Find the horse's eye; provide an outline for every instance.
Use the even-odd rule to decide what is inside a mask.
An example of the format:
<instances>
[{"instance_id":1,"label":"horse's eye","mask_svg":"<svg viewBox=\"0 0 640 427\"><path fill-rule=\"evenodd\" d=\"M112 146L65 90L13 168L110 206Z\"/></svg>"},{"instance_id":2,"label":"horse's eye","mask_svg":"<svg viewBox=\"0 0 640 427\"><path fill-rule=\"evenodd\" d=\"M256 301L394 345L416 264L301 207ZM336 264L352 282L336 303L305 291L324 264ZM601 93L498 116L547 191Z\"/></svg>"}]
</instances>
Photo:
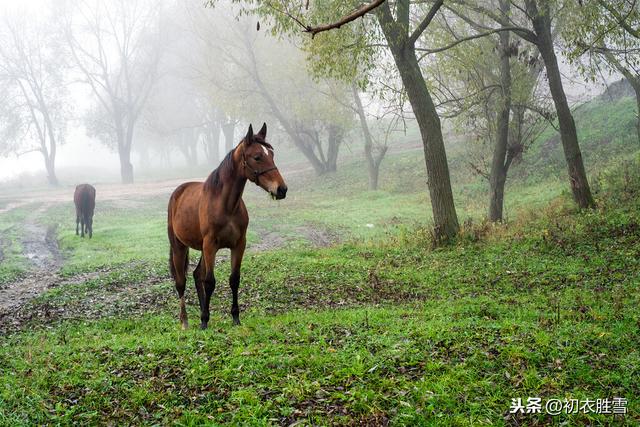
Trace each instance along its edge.
<instances>
[{"instance_id":1,"label":"horse's eye","mask_svg":"<svg viewBox=\"0 0 640 427\"><path fill-rule=\"evenodd\" d=\"M259 161L261 160L261 156L259 155L255 156L254 155L254 160Z\"/></svg>"}]
</instances>

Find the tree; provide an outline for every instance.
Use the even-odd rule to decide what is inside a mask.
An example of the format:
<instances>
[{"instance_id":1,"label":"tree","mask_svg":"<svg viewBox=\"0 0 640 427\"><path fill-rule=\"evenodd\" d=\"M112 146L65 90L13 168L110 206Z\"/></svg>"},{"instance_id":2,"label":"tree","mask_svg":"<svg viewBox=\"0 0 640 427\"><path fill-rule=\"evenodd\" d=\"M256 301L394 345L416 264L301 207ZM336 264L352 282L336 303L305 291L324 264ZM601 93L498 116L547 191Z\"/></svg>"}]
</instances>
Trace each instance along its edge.
<instances>
[{"instance_id":1,"label":"tree","mask_svg":"<svg viewBox=\"0 0 640 427\"><path fill-rule=\"evenodd\" d=\"M55 168L56 153L58 145L63 143L66 130L66 120L68 112L65 108L66 86L63 76L65 68L65 56L61 53L56 35L52 28L34 19L27 21L24 13L13 16L3 15L3 27L0 31L0 90L3 95L3 101L0 106L0 152L14 152L20 154L32 151L40 152L44 160L48 182L52 185L58 184Z\"/></svg>"},{"instance_id":2,"label":"tree","mask_svg":"<svg viewBox=\"0 0 640 427\"><path fill-rule=\"evenodd\" d=\"M307 18L303 27L315 27L330 21L333 31L317 33L313 40L307 40L305 46L313 62L312 69L316 72L327 76L344 78L348 81L358 75L364 75L377 68L379 56L385 54L381 49L390 52L397 71L400 76L422 136L434 224L435 241L447 241L458 233L459 225L454 203L440 120L429 89L422 74L416 52L416 44L425 32L442 6L443 0L413 4L408 0L397 0L392 13L391 2L369 2L370 8L358 8L358 2L318 1L303 10L299 2L255 1L245 1L251 11L272 20L274 32L288 34L297 33L304 14ZM346 21L344 17L353 16L355 10L361 11L362 20ZM352 24L343 26L340 22ZM411 29L413 22L418 23Z\"/></svg>"},{"instance_id":3,"label":"tree","mask_svg":"<svg viewBox=\"0 0 640 427\"><path fill-rule=\"evenodd\" d=\"M273 40L263 39L259 43L250 37L249 26L237 36L244 44L244 48L247 53L247 61L235 62L236 67L244 70L253 81L256 93L263 98L268 106L268 112L276 118L293 143L311 164L315 171L319 175L336 171L339 150L351 121L351 112L336 97L346 98L349 90L344 86L338 90L331 87L338 84L327 79L315 82L307 77L302 59L297 49L292 46L287 49L288 59L269 67L266 57L271 54L269 49L264 46ZM229 55L232 60L237 57Z\"/></svg>"},{"instance_id":4,"label":"tree","mask_svg":"<svg viewBox=\"0 0 640 427\"><path fill-rule=\"evenodd\" d=\"M510 31L526 41L535 45L539 51L544 63L550 91L555 107L560 130L560 134L571 187L574 199L580 208L590 208L596 206L588 182L577 135L576 126L564 90L557 58L554 47L554 39L555 27L561 19L565 1L559 0L509 0L514 11L510 16L504 16L482 2L477 2L473 0L456 0L457 5L449 8L464 19L469 19L466 15L467 10L479 12L490 18L503 28L485 27L485 32Z\"/></svg>"},{"instance_id":5,"label":"tree","mask_svg":"<svg viewBox=\"0 0 640 427\"><path fill-rule=\"evenodd\" d=\"M386 144L375 147L373 137L367 120L367 116L359 94L358 87L354 84L351 86L357 114L361 125L364 141L364 152L367 165L369 190L378 190L379 171L381 163L387 151L388 147Z\"/></svg>"},{"instance_id":6,"label":"tree","mask_svg":"<svg viewBox=\"0 0 640 427\"><path fill-rule=\"evenodd\" d=\"M594 79L604 71L617 71L627 79L635 92L637 105L637 135L640 143L640 29L640 10L635 0L587 0L579 6L575 6L571 9L573 25L563 28L562 34L568 49L568 56L574 63L578 64L582 73L590 79Z\"/></svg>"},{"instance_id":7,"label":"tree","mask_svg":"<svg viewBox=\"0 0 640 427\"><path fill-rule=\"evenodd\" d=\"M510 31L503 25L494 33L484 32L488 18L482 14L471 11L462 20L453 13L437 28L441 44L449 48L434 61L426 62L424 73L434 82L434 92L441 115L455 119L454 123L467 135L472 136L481 143L480 160L469 162L474 171L489 181L489 197L488 218L492 221L501 221L503 217L504 194L508 171L513 163L520 159L523 152L545 126L545 122L549 115L546 111L546 102L538 96L538 83L542 67L538 52L534 47L517 39L513 40ZM505 18L510 15L511 3L507 0L499 0L495 6ZM485 151L490 151L490 162L484 161ZM445 50L427 48L426 54Z\"/></svg>"},{"instance_id":8,"label":"tree","mask_svg":"<svg viewBox=\"0 0 640 427\"><path fill-rule=\"evenodd\" d=\"M162 7L143 0L120 0L106 3L93 0L82 0L75 4L73 12L68 11L65 34L73 62L96 98L98 106L92 112L106 116L100 122L105 126L100 133L106 143L116 145L120 160L122 183L132 183L134 178L131 154L135 128L157 78L160 59L166 45L161 38L160 23Z\"/></svg>"},{"instance_id":9,"label":"tree","mask_svg":"<svg viewBox=\"0 0 640 427\"><path fill-rule=\"evenodd\" d=\"M216 112L206 98L202 96L191 80L183 77L174 69L173 64L168 64L166 58L165 63L166 72L156 85L146 104L142 114L142 128L160 140L164 144L179 149L184 155L188 165L195 166L198 162L198 145L202 145L204 152L211 167L215 167L220 162L218 157L220 129Z\"/></svg>"},{"instance_id":10,"label":"tree","mask_svg":"<svg viewBox=\"0 0 640 427\"><path fill-rule=\"evenodd\" d=\"M263 120L266 115L278 121L279 128L305 157L318 175L336 171L339 150L352 123L353 113L336 96L346 99L351 97L349 87L326 78L314 80L308 75L304 58L299 49L285 38L278 41L263 32L256 32L255 22L243 17L236 19L218 8L208 12L200 11L193 16L193 26L201 55L191 57L196 62L193 67L200 75L201 87L209 92L216 103L230 119L222 128L225 135L231 134L238 117L249 121Z\"/></svg>"}]
</instances>

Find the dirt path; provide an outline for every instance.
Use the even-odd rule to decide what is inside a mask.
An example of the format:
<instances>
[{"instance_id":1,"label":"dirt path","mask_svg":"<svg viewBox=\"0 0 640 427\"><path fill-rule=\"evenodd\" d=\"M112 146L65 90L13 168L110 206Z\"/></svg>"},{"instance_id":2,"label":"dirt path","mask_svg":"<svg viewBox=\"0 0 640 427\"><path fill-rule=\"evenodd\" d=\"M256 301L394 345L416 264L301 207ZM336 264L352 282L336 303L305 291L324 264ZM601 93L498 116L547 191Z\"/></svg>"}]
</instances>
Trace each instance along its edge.
<instances>
[{"instance_id":1,"label":"dirt path","mask_svg":"<svg viewBox=\"0 0 640 427\"><path fill-rule=\"evenodd\" d=\"M57 273L62 263L62 258L57 244L55 227L47 227L41 224L37 220L50 205L43 204L40 208L31 212L24 220L21 226L24 233L22 240L23 257L31 263L32 270L23 279L4 285L0 291L0 318L39 294L51 286L57 278Z\"/></svg>"},{"instance_id":2,"label":"dirt path","mask_svg":"<svg viewBox=\"0 0 640 427\"><path fill-rule=\"evenodd\" d=\"M29 304L29 302L49 289L82 283L104 277L108 277L109 270L105 269L78 275L71 278L63 278L58 273L63 263L63 259L56 240L56 229L41 224L38 220L53 203L46 203L28 214L20 225L23 235L21 242L23 257L30 262L31 268L25 277L12 283L4 284L0 289L0 335L19 330L33 320L40 325L63 319L97 318L124 312L131 313L141 313L159 309L162 305L172 300L173 296L171 292L158 293L153 291L153 286L169 278L152 276L139 283L118 283L97 292L91 292L81 298L74 298L62 304L46 302L41 304ZM294 238L275 231L258 231L260 241L249 246L248 250L254 253L278 249L284 246ZM327 246L334 243L338 240L337 236L328 231L311 226L300 226L295 228L296 233L315 246ZM227 262L229 257L228 251L222 251L216 259L217 263Z\"/></svg>"},{"instance_id":3,"label":"dirt path","mask_svg":"<svg viewBox=\"0 0 640 427\"><path fill-rule=\"evenodd\" d=\"M15 209L33 204L36 199L40 204L38 208L28 213L19 225L22 235L22 255L30 264L29 272L22 278L14 282L0 285L0 332L19 328L24 322L34 318L42 320L52 317L50 311L45 310L46 303L32 312L26 312L35 308L29 302L49 289L70 284L79 283L98 278L107 271L98 271L71 278L62 278L58 273L63 263L63 259L58 246L55 227L47 227L39 222L48 208L61 203L68 203L74 190L70 187L64 187L53 190L49 189L25 192L8 196L12 202L5 204L0 214ZM141 197L169 195L184 179L130 185L108 184L97 185L101 200L113 200L123 204L137 204ZM255 253L277 249L285 246L292 240L302 237L315 246L327 246L334 243L338 240L337 236L328 231L311 226L300 226L295 229L297 236L286 236L276 231L259 231L260 241L249 246L248 250ZM216 262L224 262L228 260L228 253L220 253ZM289 176L308 171L307 168L290 171ZM4 243L0 236L0 260L2 260ZM161 278L153 278L152 282L156 283ZM67 317L58 313L57 317ZM83 306L83 310L89 310Z\"/></svg>"}]
</instances>

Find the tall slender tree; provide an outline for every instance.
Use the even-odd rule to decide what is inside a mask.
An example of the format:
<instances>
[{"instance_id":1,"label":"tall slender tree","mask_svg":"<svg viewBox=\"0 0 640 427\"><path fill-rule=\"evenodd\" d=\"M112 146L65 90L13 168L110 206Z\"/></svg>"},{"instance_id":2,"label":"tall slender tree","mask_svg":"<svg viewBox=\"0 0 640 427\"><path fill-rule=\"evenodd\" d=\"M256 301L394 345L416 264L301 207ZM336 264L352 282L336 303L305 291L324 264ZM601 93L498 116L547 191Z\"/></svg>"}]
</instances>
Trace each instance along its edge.
<instances>
[{"instance_id":1,"label":"tall slender tree","mask_svg":"<svg viewBox=\"0 0 640 427\"><path fill-rule=\"evenodd\" d=\"M66 84L64 80L65 56L60 50L56 34L52 27L36 19L27 20L25 14L15 14L10 17L5 13L0 33L0 90L3 94L0 118L0 151L22 153L33 151L40 152L43 157L48 181L52 185L58 185L55 166L58 145L64 141L68 111L65 102L67 93Z\"/></svg>"},{"instance_id":2,"label":"tall slender tree","mask_svg":"<svg viewBox=\"0 0 640 427\"><path fill-rule=\"evenodd\" d=\"M467 21L473 22L467 15L467 11L479 12L492 19L500 28L485 26L485 32L509 31L526 41L536 46L544 63L550 91L555 107L565 159L567 166L570 185L574 199L580 208L590 208L595 206L588 181L580 148L574 119L565 93L557 57L555 51L555 37L557 23L562 17L561 12L564 6L564 0L509 0L512 5L512 13L506 16L495 10L490 3L472 0L455 0L450 8L459 16Z\"/></svg>"},{"instance_id":3,"label":"tall slender tree","mask_svg":"<svg viewBox=\"0 0 640 427\"><path fill-rule=\"evenodd\" d=\"M261 2L248 0L244 2L252 12L270 18L275 32L289 34L304 31L313 35L306 40L306 47L312 60L312 68L316 73L351 80L358 75L367 77L379 64L380 55L390 53L397 72L400 76L420 130L423 146L434 225L434 234L437 242L449 240L457 234L459 226L452 190L440 119L424 77L416 53L416 45L432 22L443 4L443 0L413 3L409 0L360 2L350 1L342 2L330 1L317 4L269 1Z\"/></svg>"},{"instance_id":4,"label":"tall slender tree","mask_svg":"<svg viewBox=\"0 0 640 427\"><path fill-rule=\"evenodd\" d=\"M162 6L143 0L118 0L111 2L103 2L95 0L81 0L68 10L65 31L66 40L74 63L95 97L98 107L94 112L104 114L109 120L101 120L101 124L110 123L102 134L108 136L108 142L116 145L120 160L121 178L123 183L133 183L134 173L131 161L131 152L136 126L146 102L157 80L160 59L167 45L161 39L162 30L160 32Z\"/></svg>"}]
</instances>

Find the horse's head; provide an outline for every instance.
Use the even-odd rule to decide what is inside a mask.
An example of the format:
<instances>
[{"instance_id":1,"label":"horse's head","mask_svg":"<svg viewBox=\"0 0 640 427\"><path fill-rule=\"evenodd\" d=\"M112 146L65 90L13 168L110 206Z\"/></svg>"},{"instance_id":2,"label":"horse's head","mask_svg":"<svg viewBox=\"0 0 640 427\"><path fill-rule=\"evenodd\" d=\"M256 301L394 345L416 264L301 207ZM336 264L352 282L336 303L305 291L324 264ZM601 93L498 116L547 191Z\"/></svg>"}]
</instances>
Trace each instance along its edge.
<instances>
[{"instance_id":1,"label":"horse's head","mask_svg":"<svg viewBox=\"0 0 640 427\"><path fill-rule=\"evenodd\" d=\"M287 186L277 168L274 162L274 151L272 146L266 142L267 127L265 122L258 133L254 134L251 124L241 145L242 165L242 170L245 177L259 186L269 193L276 199L280 200L286 198Z\"/></svg>"}]
</instances>

